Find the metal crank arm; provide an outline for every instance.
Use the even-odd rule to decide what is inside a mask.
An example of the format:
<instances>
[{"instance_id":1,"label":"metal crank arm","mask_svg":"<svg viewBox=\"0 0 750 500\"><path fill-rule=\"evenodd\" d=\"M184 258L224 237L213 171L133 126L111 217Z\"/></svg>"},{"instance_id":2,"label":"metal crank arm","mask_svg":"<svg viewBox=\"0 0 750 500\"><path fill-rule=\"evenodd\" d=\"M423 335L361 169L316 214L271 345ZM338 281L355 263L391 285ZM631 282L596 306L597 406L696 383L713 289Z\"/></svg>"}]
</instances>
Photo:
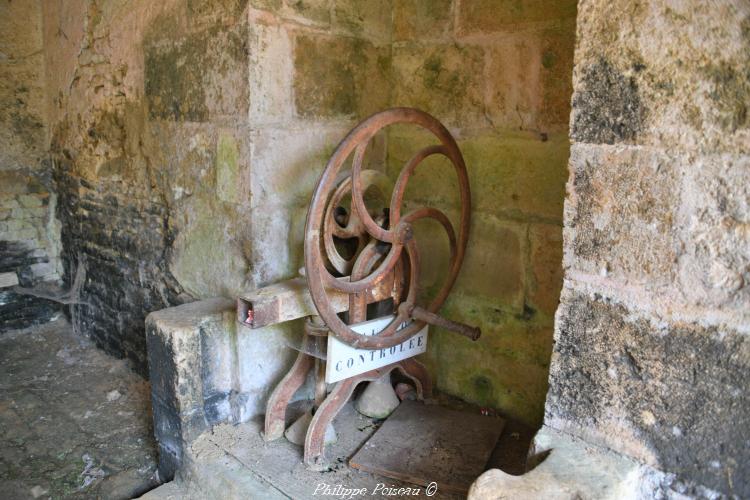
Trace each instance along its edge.
<instances>
[{"instance_id":1,"label":"metal crank arm","mask_svg":"<svg viewBox=\"0 0 750 500\"><path fill-rule=\"evenodd\" d=\"M434 326L440 327L467 337L475 342L481 335L481 329L462 323L453 321L431 312L419 306L411 306L404 302L399 309L403 309L408 315L416 320L425 322Z\"/></svg>"}]
</instances>

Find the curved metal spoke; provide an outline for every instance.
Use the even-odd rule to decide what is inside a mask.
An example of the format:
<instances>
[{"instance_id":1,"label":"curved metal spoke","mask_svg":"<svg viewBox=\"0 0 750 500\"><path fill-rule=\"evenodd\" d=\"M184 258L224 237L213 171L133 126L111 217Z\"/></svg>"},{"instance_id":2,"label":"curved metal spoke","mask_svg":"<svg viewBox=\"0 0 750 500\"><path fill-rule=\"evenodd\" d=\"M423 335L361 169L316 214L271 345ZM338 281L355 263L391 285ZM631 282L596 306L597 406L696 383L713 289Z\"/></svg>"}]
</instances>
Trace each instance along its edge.
<instances>
[{"instance_id":1,"label":"curved metal spoke","mask_svg":"<svg viewBox=\"0 0 750 500\"><path fill-rule=\"evenodd\" d=\"M443 145L433 145L420 150L414 157L413 156L402 170L397 181L393 191L389 210L391 221L391 227L395 226L399 222L402 202L406 187L409 179L417 167L423 160L432 155L441 154L449 158L447 150Z\"/></svg>"}]
</instances>

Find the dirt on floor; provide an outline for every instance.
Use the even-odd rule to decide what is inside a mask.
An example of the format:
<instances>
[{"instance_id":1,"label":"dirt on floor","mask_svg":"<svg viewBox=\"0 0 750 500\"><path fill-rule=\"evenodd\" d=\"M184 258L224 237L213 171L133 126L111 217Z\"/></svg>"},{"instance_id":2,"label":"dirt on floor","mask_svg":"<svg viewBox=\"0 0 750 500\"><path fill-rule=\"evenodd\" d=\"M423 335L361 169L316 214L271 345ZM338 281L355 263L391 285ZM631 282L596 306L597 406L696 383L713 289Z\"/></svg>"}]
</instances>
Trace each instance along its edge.
<instances>
[{"instance_id":1,"label":"dirt on floor","mask_svg":"<svg viewBox=\"0 0 750 500\"><path fill-rule=\"evenodd\" d=\"M159 482L156 472L157 451L153 437L149 383L129 369L125 361L112 358L95 347L89 340L75 334L64 318L32 329L0 333L0 499L50 498L132 498L154 487Z\"/></svg>"}]
</instances>

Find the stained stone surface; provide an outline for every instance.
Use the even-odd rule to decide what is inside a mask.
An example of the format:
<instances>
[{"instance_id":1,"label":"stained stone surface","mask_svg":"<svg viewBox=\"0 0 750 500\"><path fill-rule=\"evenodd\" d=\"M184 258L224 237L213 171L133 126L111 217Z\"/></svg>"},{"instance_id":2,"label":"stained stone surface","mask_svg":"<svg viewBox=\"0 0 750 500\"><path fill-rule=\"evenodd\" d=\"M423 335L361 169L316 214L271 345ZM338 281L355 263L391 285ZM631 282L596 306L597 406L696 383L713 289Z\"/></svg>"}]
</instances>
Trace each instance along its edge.
<instances>
[{"instance_id":1,"label":"stained stone surface","mask_svg":"<svg viewBox=\"0 0 750 500\"><path fill-rule=\"evenodd\" d=\"M156 448L153 440L149 384L129 369L126 362L106 355L88 340L75 335L66 320L58 320L42 326L7 333L0 338L0 489L3 498L23 499L28 498L133 498L156 485Z\"/></svg>"},{"instance_id":2,"label":"stained stone surface","mask_svg":"<svg viewBox=\"0 0 750 500\"><path fill-rule=\"evenodd\" d=\"M557 313L544 424L648 465L724 495L744 498L750 495L749 379L750 285L750 206L750 170L748 166L750 83L750 10L745 0L699 2L586 0L579 2L572 100L570 174L564 211L563 248L564 287ZM698 489L678 492L687 496L704 496ZM658 498L656 485L649 496Z\"/></svg>"}]
</instances>

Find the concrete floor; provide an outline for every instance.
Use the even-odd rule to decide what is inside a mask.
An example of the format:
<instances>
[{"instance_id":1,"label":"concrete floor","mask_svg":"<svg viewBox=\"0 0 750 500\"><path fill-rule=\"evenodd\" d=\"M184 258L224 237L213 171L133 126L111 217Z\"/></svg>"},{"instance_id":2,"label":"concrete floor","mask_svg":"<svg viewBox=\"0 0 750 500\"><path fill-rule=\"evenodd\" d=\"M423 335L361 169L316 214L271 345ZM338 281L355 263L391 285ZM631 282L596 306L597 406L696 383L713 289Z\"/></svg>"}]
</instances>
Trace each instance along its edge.
<instances>
[{"instance_id":1,"label":"concrete floor","mask_svg":"<svg viewBox=\"0 0 750 500\"><path fill-rule=\"evenodd\" d=\"M0 499L48 498L132 498L156 485L156 448L153 440L149 384L129 369L125 361L114 359L96 348L90 341L74 334L67 322L61 319L45 325L26 330L0 333Z\"/></svg>"}]
</instances>

